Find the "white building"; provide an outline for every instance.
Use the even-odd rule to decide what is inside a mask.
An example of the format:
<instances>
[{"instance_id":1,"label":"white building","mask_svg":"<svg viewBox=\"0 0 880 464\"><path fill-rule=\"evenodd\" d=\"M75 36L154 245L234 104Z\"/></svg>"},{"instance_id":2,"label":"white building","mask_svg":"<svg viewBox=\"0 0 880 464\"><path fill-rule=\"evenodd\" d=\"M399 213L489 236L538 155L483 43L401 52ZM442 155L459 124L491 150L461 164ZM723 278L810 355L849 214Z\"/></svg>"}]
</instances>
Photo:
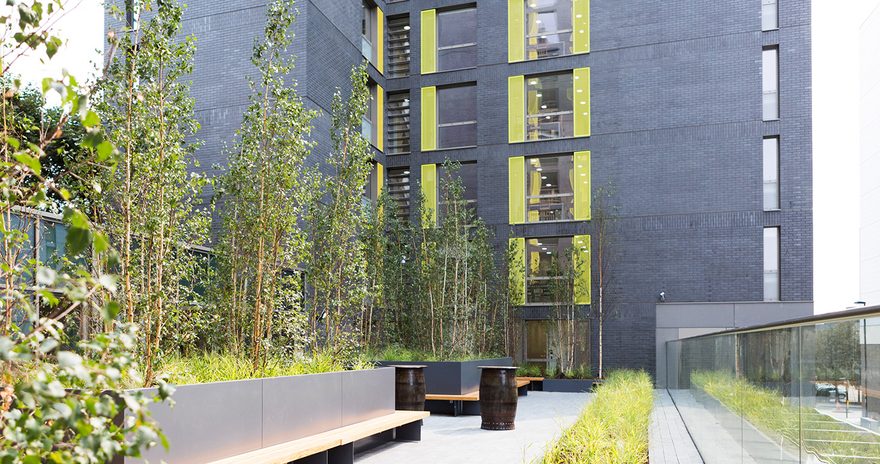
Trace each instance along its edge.
<instances>
[{"instance_id":1,"label":"white building","mask_svg":"<svg viewBox=\"0 0 880 464\"><path fill-rule=\"evenodd\" d=\"M860 169L861 191L860 248L860 290L861 300L866 301L868 305L880 305L880 6L872 12L861 28L861 152Z\"/></svg>"}]
</instances>

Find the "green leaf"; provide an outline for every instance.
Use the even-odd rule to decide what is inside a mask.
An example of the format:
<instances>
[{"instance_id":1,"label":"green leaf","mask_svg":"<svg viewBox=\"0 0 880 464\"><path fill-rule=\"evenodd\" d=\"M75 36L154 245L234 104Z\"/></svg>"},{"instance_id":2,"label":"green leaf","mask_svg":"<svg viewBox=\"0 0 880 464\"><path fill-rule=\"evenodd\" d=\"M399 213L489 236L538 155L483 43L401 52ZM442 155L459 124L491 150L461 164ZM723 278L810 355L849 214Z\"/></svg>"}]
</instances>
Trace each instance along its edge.
<instances>
[{"instance_id":1,"label":"green leaf","mask_svg":"<svg viewBox=\"0 0 880 464\"><path fill-rule=\"evenodd\" d=\"M110 158L113 152L113 145L109 141L105 140L98 144L96 149L98 156L98 161L104 161Z\"/></svg>"},{"instance_id":2,"label":"green leaf","mask_svg":"<svg viewBox=\"0 0 880 464\"><path fill-rule=\"evenodd\" d=\"M38 158L31 155L25 152L16 152L13 156L19 163L23 164L31 170L35 175L40 175L41 171L41 164Z\"/></svg>"},{"instance_id":3,"label":"green leaf","mask_svg":"<svg viewBox=\"0 0 880 464\"><path fill-rule=\"evenodd\" d=\"M105 321L110 322L114 320L121 311L121 306L115 301L109 301L103 308L102 313Z\"/></svg>"},{"instance_id":4,"label":"green leaf","mask_svg":"<svg viewBox=\"0 0 880 464\"><path fill-rule=\"evenodd\" d=\"M100 124L100 119L97 113L90 110L86 112L85 116L82 121L83 126L87 128L91 128L96 126Z\"/></svg>"},{"instance_id":5,"label":"green leaf","mask_svg":"<svg viewBox=\"0 0 880 464\"><path fill-rule=\"evenodd\" d=\"M19 148L20 144L19 140L15 138L11 137L7 137L6 141L12 148L16 150Z\"/></svg>"},{"instance_id":6,"label":"green leaf","mask_svg":"<svg viewBox=\"0 0 880 464\"><path fill-rule=\"evenodd\" d=\"M53 37L46 42L46 50L47 56L51 59L57 52L62 43L61 39L57 37Z\"/></svg>"},{"instance_id":7,"label":"green leaf","mask_svg":"<svg viewBox=\"0 0 880 464\"><path fill-rule=\"evenodd\" d=\"M75 227L71 227L68 232L66 244L71 253L78 254L86 250L91 242L91 233L89 229Z\"/></svg>"}]
</instances>

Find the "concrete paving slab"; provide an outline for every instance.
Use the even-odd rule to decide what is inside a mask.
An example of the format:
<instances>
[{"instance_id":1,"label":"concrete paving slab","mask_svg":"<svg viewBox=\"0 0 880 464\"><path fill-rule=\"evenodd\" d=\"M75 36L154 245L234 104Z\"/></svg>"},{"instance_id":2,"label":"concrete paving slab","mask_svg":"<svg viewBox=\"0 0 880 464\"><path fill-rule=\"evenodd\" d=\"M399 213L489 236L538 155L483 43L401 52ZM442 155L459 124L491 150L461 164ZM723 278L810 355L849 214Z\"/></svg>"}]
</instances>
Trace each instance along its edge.
<instances>
[{"instance_id":1,"label":"concrete paving slab","mask_svg":"<svg viewBox=\"0 0 880 464\"><path fill-rule=\"evenodd\" d=\"M516 429L512 431L487 431L480 429L480 416L453 416L434 415L424 420L421 442L399 443L390 443L356 456L355 462L359 464L409 464L414 462L431 463L527 464L538 460L544 453L547 446L576 421L584 407L594 396L588 393L556 393L535 391L519 399L516 420Z\"/></svg>"},{"instance_id":2,"label":"concrete paving slab","mask_svg":"<svg viewBox=\"0 0 880 464\"><path fill-rule=\"evenodd\" d=\"M686 427L678 410L672 400L667 390L658 388L654 393L655 400L649 427L649 463L654 464L703 464L703 461Z\"/></svg>"}]
</instances>

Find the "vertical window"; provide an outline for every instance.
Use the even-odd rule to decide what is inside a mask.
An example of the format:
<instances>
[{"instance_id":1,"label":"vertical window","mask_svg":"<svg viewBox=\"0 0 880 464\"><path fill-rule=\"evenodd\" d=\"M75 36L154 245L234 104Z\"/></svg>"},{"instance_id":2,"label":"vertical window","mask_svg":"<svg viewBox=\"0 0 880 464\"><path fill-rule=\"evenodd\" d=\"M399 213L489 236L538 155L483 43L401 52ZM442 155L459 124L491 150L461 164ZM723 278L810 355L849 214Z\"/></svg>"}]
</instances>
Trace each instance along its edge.
<instances>
[{"instance_id":1,"label":"vertical window","mask_svg":"<svg viewBox=\"0 0 880 464\"><path fill-rule=\"evenodd\" d=\"M526 0L526 28L525 35L527 59L536 59L572 54L572 0Z\"/></svg>"},{"instance_id":2,"label":"vertical window","mask_svg":"<svg viewBox=\"0 0 880 464\"><path fill-rule=\"evenodd\" d=\"M527 218L528 222L574 220L574 185L573 181L574 169L573 157L569 155L528 158L526 169L526 190Z\"/></svg>"},{"instance_id":3,"label":"vertical window","mask_svg":"<svg viewBox=\"0 0 880 464\"><path fill-rule=\"evenodd\" d=\"M763 273L764 301L780 301L780 229L777 227L766 227L763 231L764 250L763 265Z\"/></svg>"},{"instance_id":4,"label":"vertical window","mask_svg":"<svg viewBox=\"0 0 880 464\"><path fill-rule=\"evenodd\" d=\"M365 207L374 205L376 200L377 200L379 188L379 182L377 170L377 164L371 162L371 169L362 192L362 203Z\"/></svg>"},{"instance_id":5,"label":"vertical window","mask_svg":"<svg viewBox=\"0 0 880 464\"><path fill-rule=\"evenodd\" d=\"M572 243L572 237L547 237L526 239L526 302L530 304L554 303L572 298L571 289L567 288L568 276L565 275L569 265Z\"/></svg>"},{"instance_id":6,"label":"vertical window","mask_svg":"<svg viewBox=\"0 0 880 464\"><path fill-rule=\"evenodd\" d=\"M409 92L401 92L388 95L387 112L387 138L386 155L393 155L410 153L411 149L410 144L410 107Z\"/></svg>"},{"instance_id":7,"label":"vertical window","mask_svg":"<svg viewBox=\"0 0 880 464\"><path fill-rule=\"evenodd\" d=\"M409 168L394 168L388 170L388 178L387 180L388 194L397 207L397 216L400 220L404 221L408 220L410 212L410 173Z\"/></svg>"},{"instance_id":8,"label":"vertical window","mask_svg":"<svg viewBox=\"0 0 880 464\"><path fill-rule=\"evenodd\" d=\"M526 342L526 361L532 363L547 363L548 346L547 327L549 321L539 320L525 320Z\"/></svg>"},{"instance_id":9,"label":"vertical window","mask_svg":"<svg viewBox=\"0 0 880 464\"><path fill-rule=\"evenodd\" d=\"M389 19L388 24L388 54L389 58L387 74L388 78L396 78L409 76L410 70L410 23L408 15Z\"/></svg>"},{"instance_id":10,"label":"vertical window","mask_svg":"<svg viewBox=\"0 0 880 464\"><path fill-rule=\"evenodd\" d=\"M437 133L438 137L437 144L438 148L451 148L475 146L477 142L476 84L469 85L437 88Z\"/></svg>"},{"instance_id":11,"label":"vertical window","mask_svg":"<svg viewBox=\"0 0 880 464\"><path fill-rule=\"evenodd\" d=\"M475 67L477 59L476 37L477 33L477 23L476 8L468 8L437 13L437 71L444 71Z\"/></svg>"},{"instance_id":12,"label":"vertical window","mask_svg":"<svg viewBox=\"0 0 880 464\"><path fill-rule=\"evenodd\" d=\"M774 120L779 119L779 104L778 89L779 85L778 72L778 48L774 47L764 49L762 53L762 76L763 98L763 120Z\"/></svg>"},{"instance_id":13,"label":"vertical window","mask_svg":"<svg viewBox=\"0 0 880 464\"><path fill-rule=\"evenodd\" d=\"M439 200L438 210L441 218L445 216L446 212L450 205L447 204L444 189L448 188L449 181L456 179L461 182L463 206L470 210L470 220L476 219L477 213L478 187L478 174L477 163L462 163L456 171L452 172L447 171L442 165L438 165L438 187L437 197Z\"/></svg>"},{"instance_id":14,"label":"vertical window","mask_svg":"<svg viewBox=\"0 0 880 464\"><path fill-rule=\"evenodd\" d=\"M778 0L762 0L762 30L765 31L778 29Z\"/></svg>"},{"instance_id":15,"label":"vertical window","mask_svg":"<svg viewBox=\"0 0 880 464\"><path fill-rule=\"evenodd\" d=\"M763 138L763 206L764 210L776 210L780 208L779 191L779 137Z\"/></svg>"},{"instance_id":16,"label":"vertical window","mask_svg":"<svg viewBox=\"0 0 880 464\"><path fill-rule=\"evenodd\" d=\"M528 140L542 140L574 136L573 99L573 73L558 74L526 77L525 81L526 89L526 124Z\"/></svg>"},{"instance_id":17,"label":"vertical window","mask_svg":"<svg viewBox=\"0 0 880 464\"><path fill-rule=\"evenodd\" d=\"M374 130L377 117L376 110L377 112L377 85L371 82L369 85L370 95L368 102L368 106L362 118L362 129L361 133L364 138L372 143L375 141Z\"/></svg>"},{"instance_id":18,"label":"vertical window","mask_svg":"<svg viewBox=\"0 0 880 464\"><path fill-rule=\"evenodd\" d=\"M373 8L365 2L362 2L362 37L361 50L364 57L371 60L373 56L373 47L374 29Z\"/></svg>"}]
</instances>

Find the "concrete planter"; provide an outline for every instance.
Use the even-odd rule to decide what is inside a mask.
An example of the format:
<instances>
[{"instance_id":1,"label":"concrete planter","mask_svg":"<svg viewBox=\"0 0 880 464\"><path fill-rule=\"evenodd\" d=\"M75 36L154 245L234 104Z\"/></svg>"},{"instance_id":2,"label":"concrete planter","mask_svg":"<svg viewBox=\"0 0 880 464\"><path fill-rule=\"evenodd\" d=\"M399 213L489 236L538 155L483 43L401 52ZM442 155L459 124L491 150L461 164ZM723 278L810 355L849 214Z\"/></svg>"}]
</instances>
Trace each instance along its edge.
<instances>
[{"instance_id":1,"label":"concrete planter","mask_svg":"<svg viewBox=\"0 0 880 464\"><path fill-rule=\"evenodd\" d=\"M393 413L395 401L394 369L388 368L375 369L179 386L172 398L176 405L158 404L149 405L152 416L159 423L170 444L168 452L160 446L148 450L143 459L125 458L126 463L143 462L202 463L251 451L323 432L361 421ZM148 394L155 389L147 389Z\"/></svg>"},{"instance_id":2,"label":"concrete planter","mask_svg":"<svg viewBox=\"0 0 880 464\"><path fill-rule=\"evenodd\" d=\"M590 379L555 379L545 378L543 381L543 391L548 392L588 392L592 391L594 380Z\"/></svg>"},{"instance_id":3,"label":"concrete planter","mask_svg":"<svg viewBox=\"0 0 880 464\"><path fill-rule=\"evenodd\" d=\"M463 361L443 361L439 362L421 361L379 361L379 365L385 366L394 365L426 365L424 371L427 394L461 395L478 390L480 383L480 371L479 366L513 366L513 360L509 357Z\"/></svg>"}]
</instances>

